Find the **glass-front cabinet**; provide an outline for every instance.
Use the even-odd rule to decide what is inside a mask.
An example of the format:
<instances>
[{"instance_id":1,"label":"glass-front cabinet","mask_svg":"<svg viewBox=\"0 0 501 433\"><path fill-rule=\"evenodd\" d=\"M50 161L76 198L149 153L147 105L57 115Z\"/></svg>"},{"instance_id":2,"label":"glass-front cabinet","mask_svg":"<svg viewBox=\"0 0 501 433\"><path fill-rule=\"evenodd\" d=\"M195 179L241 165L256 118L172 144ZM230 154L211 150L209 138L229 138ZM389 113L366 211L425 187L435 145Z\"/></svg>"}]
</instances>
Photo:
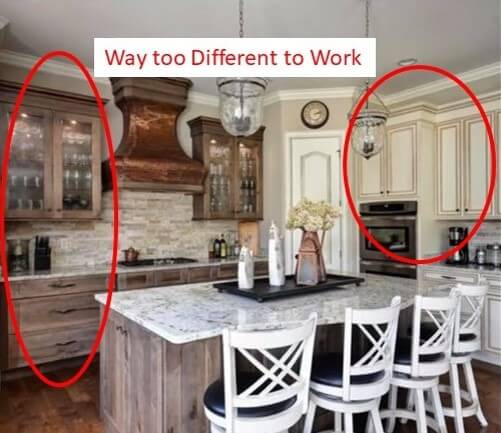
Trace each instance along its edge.
<instances>
[{"instance_id":1,"label":"glass-front cabinet","mask_svg":"<svg viewBox=\"0 0 501 433\"><path fill-rule=\"evenodd\" d=\"M232 136L224 130L219 120L206 117L199 117L188 122L193 140L193 157L202 162L207 170L204 194L195 194L194 199L194 219L228 219L251 220L262 219L262 146L263 128L250 137L241 138Z\"/></svg>"},{"instance_id":2,"label":"glass-front cabinet","mask_svg":"<svg viewBox=\"0 0 501 433\"><path fill-rule=\"evenodd\" d=\"M91 98L59 93L42 89L33 88L26 95L17 117L11 144L7 185L6 218L12 220L49 219L82 219L97 218L100 212L101 196L101 125ZM16 85L11 83L0 82L1 145L2 157L4 152L6 135L12 116Z\"/></svg>"},{"instance_id":3,"label":"glass-front cabinet","mask_svg":"<svg viewBox=\"0 0 501 433\"><path fill-rule=\"evenodd\" d=\"M262 189L261 180L262 179L261 172L262 169L261 164L262 159L261 157L262 141L244 138L237 138L237 154L238 162L237 181L238 189L236 199L236 213L238 219L259 219L262 214L261 189Z\"/></svg>"}]
</instances>

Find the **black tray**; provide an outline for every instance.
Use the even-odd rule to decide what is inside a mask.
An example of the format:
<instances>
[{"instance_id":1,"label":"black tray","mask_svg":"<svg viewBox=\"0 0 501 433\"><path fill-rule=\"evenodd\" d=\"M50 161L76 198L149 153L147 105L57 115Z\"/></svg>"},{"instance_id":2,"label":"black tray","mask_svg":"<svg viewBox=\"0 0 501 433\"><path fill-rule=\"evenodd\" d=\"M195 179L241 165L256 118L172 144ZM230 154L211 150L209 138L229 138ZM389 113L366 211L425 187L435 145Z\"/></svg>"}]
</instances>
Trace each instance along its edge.
<instances>
[{"instance_id":1,"label":"black tray","mask_svg":"<svg viewBox=\"0 0 501 433\"><path fill-rule=\"evenodd\" d=\"M250 298L257 300L258 302L292 296L303 295L334 289L338 289L345 285L354 284L358 286L365 281L364 278L333 274L327 274L327 281L314 286L297 286L293 275L287 275L285 285L278 287L269 285L269 279L265 278L255 279L254 289L239 289L238 285L238 281L234 281L215 284L214 286L220 292L225 292Z\"/></svg>"}]
</instances>

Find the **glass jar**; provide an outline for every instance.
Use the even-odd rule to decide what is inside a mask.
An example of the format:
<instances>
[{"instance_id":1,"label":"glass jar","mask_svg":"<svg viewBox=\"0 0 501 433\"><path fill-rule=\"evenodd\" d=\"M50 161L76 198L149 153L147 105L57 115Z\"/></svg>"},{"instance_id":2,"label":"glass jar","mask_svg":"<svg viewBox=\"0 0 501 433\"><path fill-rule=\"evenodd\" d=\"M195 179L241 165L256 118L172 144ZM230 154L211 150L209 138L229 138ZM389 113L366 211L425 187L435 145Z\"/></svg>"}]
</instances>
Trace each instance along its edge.
<instances>
[{"instance_id":1,"label":"glass jar","mask_svg":"<svg viewBox=\"0 0 501 433\"><path fill-rule=\"evenodd\" d=\"M497 243L493 243L495 244L491 244L487 245L487 262L495 266L501 266L501 244Z\"/></svg>"}]
</instances>

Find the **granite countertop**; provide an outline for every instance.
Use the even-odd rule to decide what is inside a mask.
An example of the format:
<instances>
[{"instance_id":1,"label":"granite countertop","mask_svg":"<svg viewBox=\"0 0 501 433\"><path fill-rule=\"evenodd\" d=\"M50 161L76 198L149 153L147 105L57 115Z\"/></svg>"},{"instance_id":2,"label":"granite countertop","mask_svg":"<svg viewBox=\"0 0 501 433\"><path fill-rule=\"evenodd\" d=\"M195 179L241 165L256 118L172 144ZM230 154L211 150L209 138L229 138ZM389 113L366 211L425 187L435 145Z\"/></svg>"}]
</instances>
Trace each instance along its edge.
<instances>
[{"instance_id":1,"label":"granite countertop","mask_svg":"<svg viewBox=\"0 0 501 433\"><path fill-rule=\"evenodd\" d=\"M120 292L113 294L111 309L159 336L175 344L181 344L221 335L224 328L273 328L279 325L291 324L307 319L311 312L318 312L319 324L329 324L342 323L344 319L344 311L346 307L363 308L375 308L389 305L392 298L398 295L402 297L402 308L410 306L416 293L426 294L439 286L445 289L453 286L392 277L360 274L367 280L358 287L352 285L339 289L259 303L253 300L225 293L219 293L211 283L193 284ZM99 294L94 297L101 304L106 303L106 294Z\"/></svg>"},{"instance_id":2,"label":"granite countertop","mask_svg":"<svg viewBox=\"0 0 501 433\"><path fill-rule=\"evenodd\" d=\"M110 273L110 266L99 265L99 266L58 267L54 267L49 271L31 271L20 274L9 274L9 281L18 281L43 278L54 278L73 277L89 275L106 275ZM237 257L226 259L200 259L196 262L191 263L147 266L136 266L128 267L117 265L117 275L121 274L143 272L151 272L161 270L199 267L208 266L215 266L223 264L231 264L239 262ZM256 262L262 262L268 259L262 256L258 256L254 258ZM3 277L0 274L0 281L3 281Z\"/></svg>"},{"instance_id":3,"label":"granite countertop","mask_svg":"<svg viewBox=\"0 0 501 433\"><path fill-rule=\"evenodd\" d=\"M489 276L497 276L501 278L501 268L490 265L477 265L473 263L461 265L462 264L454 265L448 264L444 262L433 264L424 266L428 269L433 269L447 272L462 271Z\"/></svg>"}]
</instances>

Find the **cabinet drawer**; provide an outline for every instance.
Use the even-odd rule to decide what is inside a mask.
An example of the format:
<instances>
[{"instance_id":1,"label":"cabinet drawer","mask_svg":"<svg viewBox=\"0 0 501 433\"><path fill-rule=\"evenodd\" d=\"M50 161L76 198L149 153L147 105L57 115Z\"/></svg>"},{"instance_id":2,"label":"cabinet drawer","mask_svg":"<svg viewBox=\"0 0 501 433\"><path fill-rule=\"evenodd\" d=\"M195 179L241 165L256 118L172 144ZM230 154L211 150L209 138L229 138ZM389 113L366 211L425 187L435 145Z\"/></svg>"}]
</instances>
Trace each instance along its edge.
<instances>
[{"instance_id":1,"label":"cabinet drawer","mask_svg":"<svg viewBox=\"0 0 501 433\"><path fill-rule=\"evenodd\" d=\"M38 279L18 281L11 282L12 293L13 299L30 298L65 294L89 292L94 293L102 292L107 290L107 275L100 275L98 276L72 277L58 278Z\"/></svg>"},{"instance_id":2,"label":"cabinet drawer","mask_svg":"<svg viewBox=\"0 0 501 433\"><path fill-rule=\"evenodd\" d=\"M97 332L98 326L93 327L88 327L81 329L69 329L66 331L62 331L46 333L24 333L23 337L27 347L33 359L37 363L42 363L81 356L85 355L89 353ZM9 335L8 340L8 363L7 367L10 369L26 366L21 350L14 335Z\"/></svg>"},{"instance_id":3,"label":"cabinet drawer","mask_svg":"<svg viewBox=\"0 0 501 433\"><path fill-rule=\"evenodd\" d=\"M67 295L42 298L15 300L14 305L18 321L22 332L33 332L63 329L69 329L79 327L97 325L99 322L99 305L94 299L94 293L87 293L79 295ZM8 330L9 334L15 333L9 320Z\"/></svg>"},{"instance_id":4,"label":"cabinet drawer","mask_svg":"<svg viewBox=\"0 0 501 433\"><path fill-rule=\"evenodd\" d=\"M439 280L445 282L449 282L468 283L472 284L476 282L476 276L464 275L452 275L445 273L425 271L423 275L425 279L432 280Z\"/></svg>"},{"instance_id":5,"label":"cabinet drawer","mask_svg":"<svg viewBox=\"0 0 501 433\"><path fill-rule=\"evenodd\" d=\"M160 286L178 284L182 284L186 282L185 269L176 269L172 270L166 270L158 271L154 272L154 286Z\"/></svg>"},{"instance_id":6,"label":"cabinet drawer","mask_svg":"<svg viewBox=\"0 0 501 433\"><path fill-rule=\"evenodd\" d=\"M117 286L119 291L126 290L131 290L138 289L149 288L154 286L154 272L142 272L140 273L131 273L123 274L118 276L118 282Z\"/></svg>"},{"instance_id":7,"label":"cabinet drawer","mask_svg":"<svg viewBox=\"0 0 501 433\"><path fill-rule=\"evenodd\" d=\"M235 262L230 264L222 264L220 265L218 270L217 277L219 279L229 279L236 278L238 273L238 266Z\"/></svg>"},{"instance_id":8,"label":"cabinet drawer","mask_svg":"<svg viewBox=\"0 0 501 433\"><path fill-rule=\"evenodd\" d=\"M199 267L189 268L187 278L188 283L203 282L212 281L215 268L211 266L205 266L203 267Z\"/></svg>"},{"instance_id":9,"label":"cabinet drawer","mask_svg":"<svg viewBox=\"0 0 501 433\"><path fill-rule=\"evenodd\" d=\"M261 261L262 262L256 262L255 265L255 275L261 276L266 275L267 275L269 270L268 267L268 262L264 261L265 262Z\"/></svg>"}]
</instances>

